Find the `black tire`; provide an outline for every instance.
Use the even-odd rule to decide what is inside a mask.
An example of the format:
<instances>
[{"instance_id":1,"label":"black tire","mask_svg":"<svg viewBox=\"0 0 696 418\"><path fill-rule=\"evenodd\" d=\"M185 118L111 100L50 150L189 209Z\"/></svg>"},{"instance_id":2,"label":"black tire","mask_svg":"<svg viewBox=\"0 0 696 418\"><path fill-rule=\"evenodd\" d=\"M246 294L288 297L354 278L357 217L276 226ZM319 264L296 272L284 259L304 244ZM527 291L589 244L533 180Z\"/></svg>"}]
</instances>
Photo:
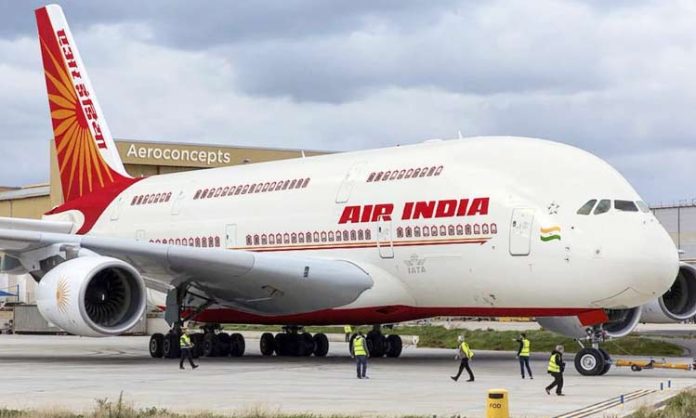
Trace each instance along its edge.
<instances>
[{"instance_id":1,"label":"black tire","mask_svg":"<svg viewBox=\"0 0 696 418\"><path fill-rule=\"evenodd\" d=\"M592 348L584 348L578 352L575 357L574 362L576 370L583 376L595 376L600 375L604 368L605 364L604 357L599 350Z\"/></svg>"},{"instance_id":2,"label":"black tire","mask_svg":"<svg viewBox=\"0 0 696 418\"><path fill-rule=\"evenodd\" d=\"M598 348L601 353L604 359L604 365L603 369L599 375L603 375L607 374L610 369L612 365L611 362L611 358L609 354L604 349Z\"/></svg>"},{"instance_id":3,"label":"black tire","mask_svg":"<svg viewBox=\"0 0 696 418\"><path fill-rule=\"evenodd\" d=\"M223 332L218 334L217 333L217 337L218 355L222 357L226 357L230 355L231 351L231 338L229 334Z\"/></svg>"},{"instance_id":4,"label":"black tire","mask_svg":"<svg viewBox=\"0 0 696 418\"><path fill-rule=\"evenodd\" d=\"M311 334L306 332L299 335L299 346L300 344L299 355L302 356L311 356L314 351L314 341Z\"/></svg>"},{"instance_id":5,"label":"black tire","mask_svg":"<svg viewBox=\"0 0 696 418\"><path fill-rule=\"evenodd\" d=\"M397 335L389 335L386 339L387 344L386 356L392 358L398 358L402 351L403 347L403 343L401 337Z\"/></svg>"},{"instance_id":6,"label":"black tire","mask_svg":"<svg viewBox=\"0 0 696 418\"><path fill-rule=\"evenodd\" d=\"M193 346L192 349L192 358L196 359L202 356L203 350L203 340L204 334L200 333L195 333L191 335L191 341Z\"/></svg>"},{"instance_id":7,"label":"black tire","mask_svg":"<svg viewBox=\"0 0 696 418\"><path fill-rule=\"evenodd\" d=\"M265 333L261 335L260 344L260 351L263 356L269 356L273 355L274 351L276 351L276 341L272 333Z\"/></svg>"},{"instance_id":8,"label":"black tire","mask_svg":"<svg viewBox=\"0 0 696 418\"><path fill-rule=\"evenodd\" d=\"M211 333L205 333L203 340L203 348L202 352L203 356L208 357L216 357L218 354L217 339L215 334Z\"/></svg>"},{"instance_id":9,"label":"black tire","mask_svg":"<svg viewBox=\"0 0 696 418\"><path fill-rule=\"evenodd\" d=\"M290 337L287 333L280 333L276 334L274 338L275 342L275 348L277 356L286 356L290 355Z\"/></svg>"},{"instance_id":10,"label":"black tire","mask_svg":"<svg viewBox=\"0 0 696 418\"><path fill-rule=\"evenodd\" d=\"M244 355L245 349L245 342L244 338L241 334L237 333L233 333L230 337L230 355L234 357L240 357Z\"/></svg>"},{"instance_id":11,"label":"black tire","mask_svg":"<svg viewBox=\"0 0 696 418\"><path fill-rule=\"evenodd\" d=\"M313 340L314 346L313 354L317 357L325 357L329 350L329 341L326 335L322 333L314 334Z\"/></svg>"},{"instance_id":12,"label":"black tire","mask_svg":"<svg viewBox=\"0 0 696 418\"><path fill-rule=\"evenodd\" d=\"M370 331L366 337L369 353L369 357L374 358L378 358L384 356L386 347L386 340L384 336L380 333L376 331Z\"/></svg>"},{"instance_id":13,"label":"black tire","mask_svg":"<svg viewBox=\"0 0 696 418\"><path fill-rule=\"evenodd\" d=\"M180 356L179 337L177 334L171 332L164 336L162 347L163 349L163 356L166 358L177 358Z\"/></svg>"},{"instance_id":14,"label":"black tire","mask_svg":"<svg viewBox=\"0 0 696 418\"><path fill-rule=\"evenodd\" d=\"M151 357L156 358L161 358L163 355L163 349L162 344L163 346L164 335L160 333L156 333L151 336L149 343L149 350Z\"/></svg>"}]
</instances>

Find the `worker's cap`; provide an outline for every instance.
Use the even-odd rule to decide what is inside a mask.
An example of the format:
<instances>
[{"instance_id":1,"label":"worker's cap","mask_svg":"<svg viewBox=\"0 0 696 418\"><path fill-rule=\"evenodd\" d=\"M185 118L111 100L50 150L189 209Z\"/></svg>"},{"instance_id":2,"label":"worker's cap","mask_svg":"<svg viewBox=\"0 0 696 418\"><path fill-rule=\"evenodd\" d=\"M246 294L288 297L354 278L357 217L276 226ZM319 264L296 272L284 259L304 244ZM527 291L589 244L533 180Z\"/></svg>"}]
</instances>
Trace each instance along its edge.
<instances>
[{"instance_id":1,"label":"worker's cap","mask_svg":"<svg viewBox=\"0 0 696 418\"><path fill-rule=\"evenodd\" d=\"M564 352L564 348L563 345L557 345L556 347L556 351L563 353Z\"/></svg>"}]
</instances>

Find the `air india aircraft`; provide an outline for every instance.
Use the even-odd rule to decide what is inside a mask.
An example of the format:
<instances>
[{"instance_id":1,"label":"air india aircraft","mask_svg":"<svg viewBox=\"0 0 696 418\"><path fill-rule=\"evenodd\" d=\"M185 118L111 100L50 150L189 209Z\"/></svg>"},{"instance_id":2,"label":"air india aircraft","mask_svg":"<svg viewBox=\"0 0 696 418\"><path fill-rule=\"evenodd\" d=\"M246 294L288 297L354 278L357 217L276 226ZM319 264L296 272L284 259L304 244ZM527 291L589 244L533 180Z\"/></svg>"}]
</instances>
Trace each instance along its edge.
<instances>
[{"instance_id":1,"label":"air india aircraft","mask_svg":"<svg viewBox=\"0 0 696 418\"><path fill-rule=\"evenodd\" d=\"M584 326L600 328L613 310L631 309L656 299L673 285L680 265L674 243L627 180L602 159L574 147L539 139L508 137L478 137L205 170L133 179L124 169L105 118L60 6L51 5L35 10L64 202L39 220L0 218L0 247L4 252L2 271L18 274L30 273L38 283L37 302L43 318L73 334L98 337L122 334L134 326L144 314L148 289L166 293L165 316L173 331L152 336L149 349L153 356L174 356L178 350L177 323L191 319L209 324L232 323L284 325L284 333L263 335L259 346L263 354L326 356L329 346L326 335L302 332L305 325L355 324L376 325L367 338L373 355L399 356L403 344L397 335L384 336L379 325L437 316L571 316ZM196 339L209 354L242 355L245 339L207 327ZM595 342L583 352L605 368L608 358Z\"/></svg>"}]
</instances>

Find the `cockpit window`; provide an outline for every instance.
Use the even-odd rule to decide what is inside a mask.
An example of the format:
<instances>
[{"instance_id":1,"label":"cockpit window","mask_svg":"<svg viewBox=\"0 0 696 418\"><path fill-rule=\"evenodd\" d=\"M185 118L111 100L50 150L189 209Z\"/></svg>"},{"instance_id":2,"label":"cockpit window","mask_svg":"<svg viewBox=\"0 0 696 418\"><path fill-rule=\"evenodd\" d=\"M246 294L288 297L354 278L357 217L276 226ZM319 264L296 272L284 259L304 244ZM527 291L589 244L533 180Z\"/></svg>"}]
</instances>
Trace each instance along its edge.
<instances>
[{"instance_id":1,"label":"cockpit window","mask_svg":"<svg viewBox=\"0 0 696 418\"><path fill-rule=\"evenodd\" d=\"M650 209L646 203L642 201L637 201L636 204L641 211L642 212L646 213L650 212Z\"/></svg>"},{"instance_id":2,"label":"cockpit window","mask_svg":"<svg viewBox=\"0 0 696 418\"><path fill-rule=\"evenodd\" d=\"M589 215L591 212L597 201L596 199L591 199L582 206L577 212L577 214L582 215Z\"/></svg>"},{"instance_id":3,"label":"cockpit window","mask_svg":"<svg viewBox=\"0 0 696 418\"><path fill-rule=\"evenodd\" d=\"M614 203L614 208L619 211L636 212L638 212L638 208L635 203L631 201L621 200L615 200Z\"/></svg>"},{"instance_id":4,"label":"cockpit window","mask_svg":"<svg viewBox=\"0 0 696 418\"><path fill-rule=\"evenodd\" d=\"M600 201L594 210L594 215L602 214L607 212L610 210L611 206L611 200L605 199L601 200Z\"/></svg>"}]
</instances>

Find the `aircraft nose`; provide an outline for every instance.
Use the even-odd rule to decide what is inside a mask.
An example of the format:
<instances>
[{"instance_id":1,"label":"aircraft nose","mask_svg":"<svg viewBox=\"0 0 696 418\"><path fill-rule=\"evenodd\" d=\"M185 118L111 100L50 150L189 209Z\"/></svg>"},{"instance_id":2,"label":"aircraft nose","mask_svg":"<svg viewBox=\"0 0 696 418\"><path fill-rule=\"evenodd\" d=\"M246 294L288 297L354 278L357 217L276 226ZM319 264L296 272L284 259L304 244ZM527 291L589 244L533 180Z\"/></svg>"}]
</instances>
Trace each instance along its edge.
<instances>
[{"instance_id":1,"label":"aircraft nose","mask_svg":"<svg viewBox=\"0 0 696 418\"><path fill-rule=\"evenodd\" d=\"M638 266L637 272L633 287L637 292L654 297L661 296L673 285L679 270L679 260L678 251L673 241L664 229L657 221L653 220L644 225L645 229L630 247L636 252L631 257Z\"/></svg>"}]
</instances>

